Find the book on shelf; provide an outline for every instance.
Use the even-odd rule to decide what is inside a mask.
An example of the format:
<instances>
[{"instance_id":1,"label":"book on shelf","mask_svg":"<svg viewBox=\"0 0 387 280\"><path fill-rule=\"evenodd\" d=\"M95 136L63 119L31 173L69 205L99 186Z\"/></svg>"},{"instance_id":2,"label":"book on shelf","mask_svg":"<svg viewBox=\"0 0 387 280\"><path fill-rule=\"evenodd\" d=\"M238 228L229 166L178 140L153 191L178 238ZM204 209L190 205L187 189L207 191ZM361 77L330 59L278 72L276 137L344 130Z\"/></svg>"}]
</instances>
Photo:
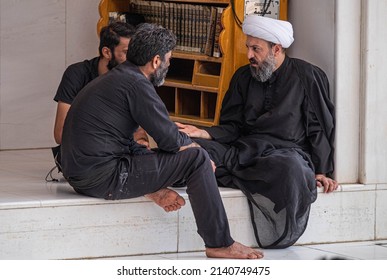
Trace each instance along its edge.
<instances>
[{"instance_id":1,"label":"book on shelf","mask_svg":"<svg viewBox=\"0 0 387 280\"><path fill-rule=\"evenodd\" d=\"M188 14L188 4L183 3L182 6L183 14L182 19L183 17L183 34L184 38L183 45L183 51L188 51L188 47L190 36L188 29L189 31L189 19L190 21Z\"/></svg>"},{"instance_id":2,"label":"book on shelf","mask_svg":"<svg viewBox=\"0 0 387 280\"><path fill-rule=\"evenodd\" d=\"M207 33L204 51L205 55L212 56L214 47L215 31L216 27L216 21L217 11L216 7L212 6L210 8L209 17L207 17L206 23L207 29Z\"/></svg>"},{"instance_id":3,"label":"book on shelf","mask_svg":"<svg viewBox=\"0 0 387 280\"><path fill-rule=\"evenodd\" d=\"M222 56L219 41L220 34L223 28L222 25L221 19L224 8L220 7L217 7L217 11L215 28L214 43L213 52L212 56L216 57L220 57Z\"/></svg>"},{"instance_id":4,"label":"book on shelf","mask_svg":"<svg viewBox=\"0 0 387 280\"><path fill-rule=\"evenodd\" d=\"M206 30L206 24L205 26L206 19L208 16L206 11L210 9L206 6L200 5L198 7L198 17L197 21L198 25L198 36L200 51L202 53L204 53L206 38L207 37Z\"/></svg>"}]
</instances>

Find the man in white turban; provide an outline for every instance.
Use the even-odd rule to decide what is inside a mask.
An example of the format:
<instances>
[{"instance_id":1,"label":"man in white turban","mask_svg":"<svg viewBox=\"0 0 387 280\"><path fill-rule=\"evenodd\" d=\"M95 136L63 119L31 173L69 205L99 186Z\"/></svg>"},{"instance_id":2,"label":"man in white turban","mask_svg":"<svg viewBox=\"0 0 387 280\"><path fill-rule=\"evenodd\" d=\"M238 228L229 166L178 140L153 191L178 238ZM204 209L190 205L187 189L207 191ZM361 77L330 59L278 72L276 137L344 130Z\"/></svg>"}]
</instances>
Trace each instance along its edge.
<instances>
[{"instance_id":1,"label":"man in white turban","mask_svg":"<svg viewBox=\"0 0 387 280\"><path fill-rule=\"evenodd\" d=\"M250 63L238 69L231 80L229 88L223 100L219 125L202 129L189 125L177 123L181 131L186 133L208 151L216 166L216 175L219 186L241 189L248 199L255 234L258 245L263 248L284 248L293 245L306 229L311 205L317 198L317 187L321 187L324 193L334 192L338 186L337 182L330 177L334 170L333 160L334 152L333 146L334 136L334 107L329 98L329 83L325 74L320 68L305 61L287 56L285 50L294 42L292 26L289 22L255 15L246 16L243 26L243 31L246 35L247 56Z\"/></svg>"},{"instance_id":2,"label":"man in white turban","mask_svg":"<svg viewBox=\"0 0 387 280\"><path fill-rule=\"evenodd\" d=\"M292 44L294 40L293 35L293 29L291 23L287 21L279 20L274 19L266 17L254 15L248 15L243 24L243 31L246 35L262 39L269 42L282 45L283 48L288 48Z\"/></svg>"}]
</instances>

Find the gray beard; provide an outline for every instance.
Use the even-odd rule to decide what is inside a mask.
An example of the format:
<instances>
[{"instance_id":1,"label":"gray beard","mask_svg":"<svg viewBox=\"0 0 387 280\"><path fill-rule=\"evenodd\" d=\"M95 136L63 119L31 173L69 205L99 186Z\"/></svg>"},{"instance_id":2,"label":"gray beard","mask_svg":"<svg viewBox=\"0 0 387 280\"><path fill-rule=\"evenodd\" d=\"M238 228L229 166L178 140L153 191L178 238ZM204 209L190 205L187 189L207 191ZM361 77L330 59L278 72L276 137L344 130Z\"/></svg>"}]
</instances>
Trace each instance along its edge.
<instances>
[{"instance_id":1,"label":"gray beard","mask_svg":"<svg viewBox=\"0 0 387 280\"><path fill-rule=\"evenodd\" d=\"M150 75L150 80L152 84L156 87L158 87L164 84L166 75L167 75L168 69L168 67L162 67L165 65L161 65L160 68L155 71L155 73Z\"/></svg>"},{"instance_id":2,"label":"gray beard","mask_svg":"<svg viewBox=\"0 0 387 280\"><path fill-rule=\"evenodd\" d=\"M251 73L254 79L255 79L260 82L265 82L270 79L275 69L275 60L273 55L269 55L265 60L256 67L251 65L250 66Z\"/></svg>"}]
</instances>

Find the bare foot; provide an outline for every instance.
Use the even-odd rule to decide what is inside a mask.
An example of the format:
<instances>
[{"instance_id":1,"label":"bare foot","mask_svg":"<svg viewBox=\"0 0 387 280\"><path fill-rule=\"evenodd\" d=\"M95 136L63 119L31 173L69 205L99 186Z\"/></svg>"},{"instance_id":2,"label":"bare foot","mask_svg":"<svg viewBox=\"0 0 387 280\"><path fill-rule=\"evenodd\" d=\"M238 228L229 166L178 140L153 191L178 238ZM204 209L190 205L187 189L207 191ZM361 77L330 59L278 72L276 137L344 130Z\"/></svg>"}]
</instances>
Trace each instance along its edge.
<instances>
[{"instance_id":1,"label":"bare foot","mask_svg":"<svg viewBox=\"0 0 387 280\"><path fill-rule=\"evenodd\" d=\"M217 248L206 248L206 256L210 258L219 258L240 259L258 259L263 258L263 253L246 246L238 242L234 242L231 246L227 247Z\"/></svg>"},{"instance_id":2,"label":"bare foot","mask_svg":"<svg viewBox=\"0 0 387 280\"><path fill-rule=\"evenodd\" d=\"M167 188L163 188L158 191L157 192L145 195L145 196L153 201L167 212L179 210L181 207L185 205L185 201L183 197L182 197L176 192Z\"/></svg>"}]
</instances>

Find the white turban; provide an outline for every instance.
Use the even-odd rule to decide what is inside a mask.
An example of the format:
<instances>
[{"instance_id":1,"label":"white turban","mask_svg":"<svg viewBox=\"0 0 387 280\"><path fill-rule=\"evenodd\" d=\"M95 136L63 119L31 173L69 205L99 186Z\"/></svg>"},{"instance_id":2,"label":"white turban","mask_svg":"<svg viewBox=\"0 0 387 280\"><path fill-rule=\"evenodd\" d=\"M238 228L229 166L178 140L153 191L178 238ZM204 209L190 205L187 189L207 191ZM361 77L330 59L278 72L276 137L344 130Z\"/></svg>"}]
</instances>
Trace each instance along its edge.
<instances>
[{"instance_id":1,"label":"white turban","mask_svg":"<svg viewBox=\"0 0 387 280\"><path fill-rule=\"evenodd\" d=\"M244 21L242 26L244 34L254 37L262 39L269 42L282 45L283 48L288 48L292 44L294 40L293 35L293 30L292 26L290 22L257 15L252 14L247 16Z\"/></svg>"}]
</instances>

